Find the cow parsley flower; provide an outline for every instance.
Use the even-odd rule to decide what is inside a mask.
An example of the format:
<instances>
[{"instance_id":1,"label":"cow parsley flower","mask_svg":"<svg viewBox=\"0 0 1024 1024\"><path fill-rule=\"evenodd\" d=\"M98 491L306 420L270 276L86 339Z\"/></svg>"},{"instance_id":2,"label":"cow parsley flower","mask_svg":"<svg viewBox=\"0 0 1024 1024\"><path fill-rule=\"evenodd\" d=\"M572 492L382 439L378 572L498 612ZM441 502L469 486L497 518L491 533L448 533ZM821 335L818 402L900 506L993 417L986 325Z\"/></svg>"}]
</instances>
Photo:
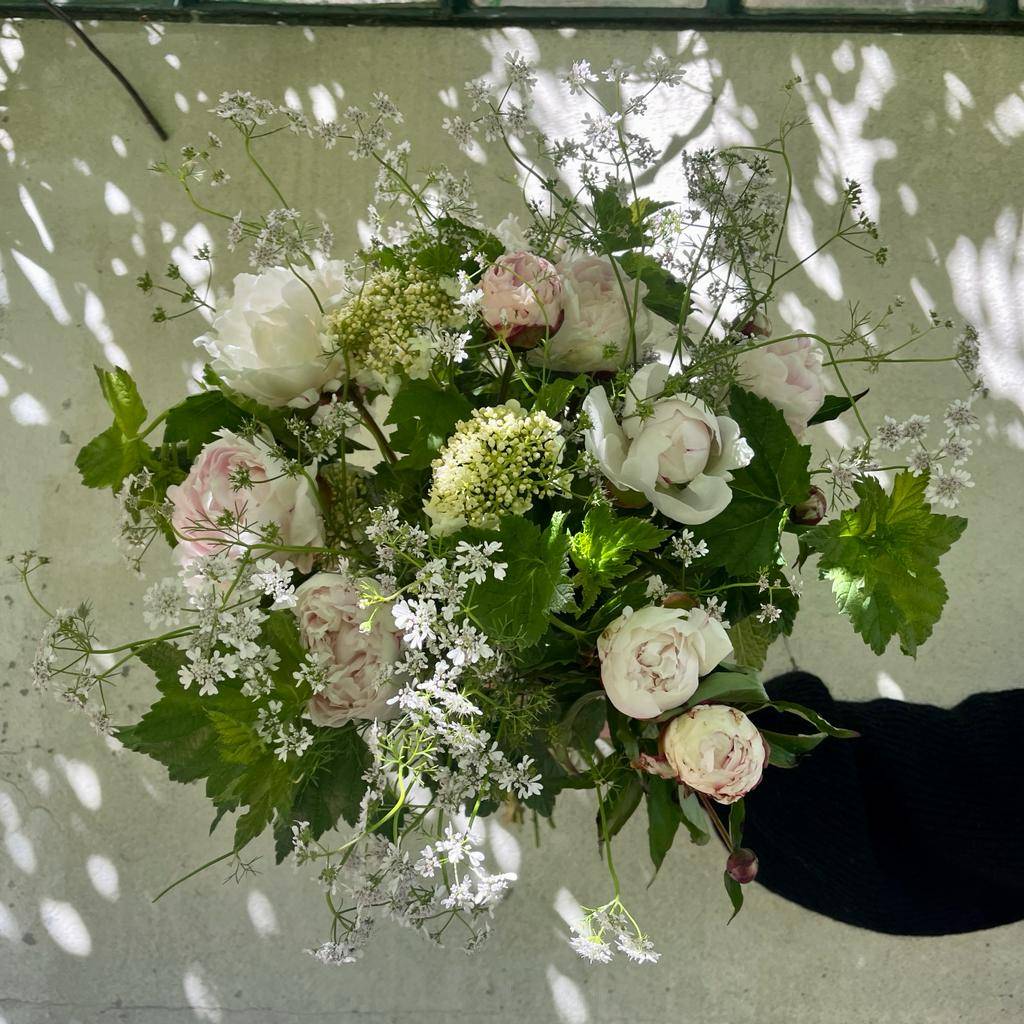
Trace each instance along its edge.
<instances>
[{"instance_id":1,"label":"cow parsley flower","mask_svg":"<svg viewBox=\"0 0 1024 1024\"><path fill-rule=\"evenodd\" d=\"M974 483L969 473L961 469L955 467L947 469L941 466L935 466L932 471L930 480L925 493L926 500L931 503L937 503L953 510L958 506L963 489L973 487Z\"/></svg>"},{"instance_id":2,"label":"cow parsley flower","mask_svg":"<svg viewBox=\"0 0 1024 1024\"><path fill-rule=\"evenodd\" d=\"M560 424L542 412L528 413L514 400L502 405L475 410L469 420L461 421L434 462L431 492L425 508L433 523L433 533L440 535L450 534L465 526L496 528L501 516L520 516L532 508L535 500L553 495L569 486L570 474L561 464L564 445Z\"/></svg>"}]
</instances>

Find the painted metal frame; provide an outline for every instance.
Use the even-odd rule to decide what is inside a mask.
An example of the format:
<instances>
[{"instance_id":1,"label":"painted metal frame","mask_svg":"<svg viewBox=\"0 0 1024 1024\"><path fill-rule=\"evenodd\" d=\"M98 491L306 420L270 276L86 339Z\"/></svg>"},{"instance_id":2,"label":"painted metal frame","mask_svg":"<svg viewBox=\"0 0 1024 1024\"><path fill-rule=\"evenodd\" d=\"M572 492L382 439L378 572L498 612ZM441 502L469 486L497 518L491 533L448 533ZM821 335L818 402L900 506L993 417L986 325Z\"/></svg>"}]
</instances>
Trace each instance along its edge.
<instances>
[{"instance_id":1,"label":"painted metal frame","mask_svg":"<svg viewBox=\"0 0 1024 1024\"><path fill-rule=\"evenodd\" d=\"M439 0L433 3L284 3L273 0L69 0L60 6L73 18L86 21L96 19L282 24L480 27L511 25L544 28L575 27L602 27L629 30L678 29L837 32L928 32L1024 34L1024 13L1018 0L983 0L981 7L905 11L852 9L824 2L820 8L750 9L740 0L707 0L702 8L664 7L518 6L502 3L475 6L471 0ZM0 0L0 15L14 17L51 17L42 5L28 0Z\"/></svg>"}]
</instances>

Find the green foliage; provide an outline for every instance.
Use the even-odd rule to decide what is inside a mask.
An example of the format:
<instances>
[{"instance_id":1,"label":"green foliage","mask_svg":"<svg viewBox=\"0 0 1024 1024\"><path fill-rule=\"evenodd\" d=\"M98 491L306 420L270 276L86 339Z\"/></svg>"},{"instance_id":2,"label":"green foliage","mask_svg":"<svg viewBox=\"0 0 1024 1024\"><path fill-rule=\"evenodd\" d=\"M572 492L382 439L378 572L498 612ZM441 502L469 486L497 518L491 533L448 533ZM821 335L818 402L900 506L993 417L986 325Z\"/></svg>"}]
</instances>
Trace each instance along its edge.
<instances>
[{"instance_id":1,"label":"green foliage","mask_svg":"<svg viewBox=\"0 0 1024 1024\"><path fill-rule=\"evenodd\" d=\"M827 738L826 733L802 734L787 734L761 730L762 737L769 746L769 763L774 766L784 768L791 768L796 766L801 758Z\"/></svg>"},{"instance_id":2,"label":"green foliage","mask_svg":"<svg viewBox=\"0 0 1024 1024\"><path fill-rule=\"evenodd\" d=\"M632 769L617 777L607 792L601 795L604 820L602 824L602 813L600 808L596 820L598 839L599 843L606 838L609 840L619 833L635 812L644 796L644 789L639 774Z\"/></svg>"},{"instance_id":3,"label":"green foliage","mask_svg":"<svg viewBox=\"0 0 1024 1024\"><path fill-rule=\"evenodd\" d=\"M670 719L699 704L709 702L743 705L763 706L769 698L762 684L756 675L741 672L723 671L715 671L701 680L696 691L690 699L679 708L668 712L657 720Z\"/></svg>"},{"instance_id":4,"label":"green foliage","mask_svg":"<svg viewBox=\"0 0 1024 1024\"><path fill-rule=\"evenodd\" d=\"M734 649L733 660L738 666L759 670L763 668L769 648L777 633L772 624L759 622L755 616L750 615L729 627L728 634Z\"/></svg>"},{"instance_id":5,"label":"green foliage","mask_svg":"<svg viewBox=\"0 0 1024 1024\"><path fill-rule=\"evenodd\" d=\"M730 414L738 423L742 434L754 450L754 457L747 467L734 471L731 484L732 500L723 512L695 532L709 544L710 552L702 562L703 566L723 565L731 573L739 576L755 574L761 567L777 564L780 555L779 540L790 506L805 499L810 489L808 465L811 450L797 441L780 411L769 402L739 387L732 387L730 394Z\"/></svg>"},{"instance_id":6,"label":"green foliage","mask_svg":"<svg viewBox=\"0 0 1024 1024\"><path fill-rule=\"evenodd\" d=\"M398 425L389 440L395 450L404 454L397 464L400 469L425 469L430 467L432 461L459 421L467 418L472 410L470 403L461 393L452 389L441 389L426 381L406 381L395 396L386 423Z\"/></svg>"},{"instance_id":7,"label":"green foliage","mask_svg":"<svg viewBox=\"0 0 1024 1024\"><path fill-rule=\"evenodd\" d=\"M630 559L637 552L654 550L669 536L669 532L656 527L646 518L616 516L609 506L601 505L590 510L585 518L582 531L571 538L570 549L571 558L579 571L573 581L574 585L582 589L581 611L585 611L593 605L601 589L610 585L633 568Z\"/></svg>"},{"instance_id":8,"label":"green foliage","mask_svg":"<svg viewBox=\"0 0 1024 1024\"><path fill-rule=\"evenodd\" d=\"M566 580L565 567L568 538L564 530L564 516L556 515L545 531L525 519L503 518L498 532L473 530L466 532L475 540L500 540L502 544L500 560L508 564L503 580L491 579L470 589L469 597L473 618L490 639L500 644L518 649L528 648L537 642L549 627L549 615L559 587Z\"/></svg>"},{"instance_id":9,"label":"green foliage","mask_svg":"<svg viewBox=\"0 0 1024 1024\"><path fill-rule=\"evenodd\" d=\"M809 419L808 424L813 425L824 423L835 419L843 413L851 408L862 398L867 394L869 389L866 389L850 398L844 395L827 395L821 406L813 416Z\"/></svg>"},{"instance_id":10,"label":"green foliage","mask_svg":"<svg viewBox=\"0 0 1024 1024\"><path fill-rule=\"evenodd\" d=\"M106 371L99 367L93 367L98 377L103 396L114 415L114 423L126 438L136 437L148 414L133 379L127 371L119 367L112 372Z\"/></svg>"},{"instance_id":11,"label":"green foliage","mask_svg":"<svg viewBox=\"0 0 1024 1024\"><path fill-rule=\"evenodd\" d=\"M242 412L255 419L268 428L276 439L290 443L295 440L287 425L287 420L296 414L295 410L287 408L281 409L272 409L230 388L208 364L203 368L203 381L212 390L218 391L226 401Z\"/></svg>"},{"instance_id":12,"label":"green foliage","mask_svg":"<svg viewBox=\"0 0 1024 1024\"><path fill-rule=\"evenodd\" d=\"M648 309L672 323L678 324L689 295L687 288L650 256L629 251L616 258L628 277L640 279L647 287L647 294L644 299L644 304Z\"/></svg>"},{"instance_id":13,"label":"green foliage","mask_svg":"<svg viewBox=\"0 0 1024 1024\"><path fill-rule=\"evenodd\" d=\"M648 839L650 856L656 875L673 843L682 819L678 803L679 787L675 782L652 775L647 781L646 803L648 816Z\"/></svg>"},{"instance_id":14,"label":"green foliage","mask_svg":"<svg viewBox=\"0 0 1024 1024\"><path fill-rule=\"evenodd\" d=\"M652 240L649 230L649 220L656 211L674 204L643 198L626 206L620 200L617 188L611 184L602 189L591 191L591 198L597 227L595 241L600 252L610 254L649 245Z\"/></svg>"},{"instance_id":15,"label":"green foliage","mask_svg":"<svg viewBox=\"0 0 1024 1024\"><path fill-rule=\"evenodd\" d=\"M876 654L883 653L892 637L899 636L901 651L911 656L930 635L946 601L948 592L938 569L939 559L961 535L967 523L963 518L932 513L924 495L928 479L905 471L897 476L889 495L873 477L854 484L860 502L856 508L844 511L838 519L802 534L802 541L811 549L819 552L818 575L831 580L837 606Z\"/></svg>"},{"instance_id":16,"label":"green foliage","mask_svg":"<svg viewBox=\"0 0 1024 1024\"><path fill-rule=\"evenodd\" d=\"M583 375L579 375L574 378L556 378L543 385L539 388L531 406L531 411L545 413L553 418L558 419L563 413L570 398L574 391L587 386L588 378Z\"/></svg>"},{"instance_id":17,"label":"green foliage","mask_svg":"<svg viewBox=\"0 0 1024 1024\"><path fill-rule=\"evenodd\" d=\"M217 431L223 427L236 432L249 417L236 405L229 401L220 390L208 390L195 395L191 395L168 410L165 422L163 438L164 444L184 444L188 460L194 460L204 446L214 440Z\"/></svg>"}]
</instances>

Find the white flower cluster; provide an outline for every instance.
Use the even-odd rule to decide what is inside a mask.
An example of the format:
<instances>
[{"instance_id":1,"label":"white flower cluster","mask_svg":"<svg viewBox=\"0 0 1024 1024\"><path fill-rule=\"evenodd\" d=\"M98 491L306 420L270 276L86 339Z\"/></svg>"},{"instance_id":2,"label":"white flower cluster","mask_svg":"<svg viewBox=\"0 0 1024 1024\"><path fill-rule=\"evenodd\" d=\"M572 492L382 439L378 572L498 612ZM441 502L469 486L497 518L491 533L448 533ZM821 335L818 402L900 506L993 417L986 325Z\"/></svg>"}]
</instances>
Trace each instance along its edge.
<instances>
[{"instance_id":1,"label":"white flower cluster","mask_svg":"<svg viewBox=\"0 0 1024 1024\"><path fill-rule=\"evenodd\" d=\"M567 488L571 478L568 470L561 466L564 444L560 424L543 412L526 412L516 400L501 405L475 410L469 419L456 424L455 430L434 462L431 492L424 509L433 522L433 532L438 535L450 534L466 526L496 528L501 516L519 516L531 509L535 500L553 495Z\"/></svg>"}]
</instances>

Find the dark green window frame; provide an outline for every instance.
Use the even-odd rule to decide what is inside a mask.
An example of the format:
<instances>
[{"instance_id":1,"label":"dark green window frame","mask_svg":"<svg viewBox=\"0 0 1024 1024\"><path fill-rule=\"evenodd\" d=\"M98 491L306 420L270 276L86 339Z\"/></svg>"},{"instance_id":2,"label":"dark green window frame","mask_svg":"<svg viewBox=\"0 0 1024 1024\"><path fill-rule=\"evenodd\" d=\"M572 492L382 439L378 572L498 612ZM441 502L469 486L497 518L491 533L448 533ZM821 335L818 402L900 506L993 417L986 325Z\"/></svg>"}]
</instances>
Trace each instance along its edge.
<instances>
[{"instance_id":1,"label":"dark green window frame","mask_svg":"<svg viewBox=\"0 0 1024 1024\"><path fill-rule=\"evenodd\" d=\"M439 0L435 2L291 3L269 0L69 0L59 6L75 20L101 19L238 23L337 25L451 26L484 27L510 25L538 27L602 27L639 30L671 29L866 32L930 32L1024 34L1024 0L981 0L981 6L926 8L928 0L902 0L909 6L917 2L917 10L899 10L900 0L879 0L876 9L847 7L824 0L817 8L747 8L742 0L706 0L703 7L563 6L558 4L518 6L514 3L462 0ZM42 5L32 0L0 0L0 17L52 17Z\"/></svg>"}]
</instances>

